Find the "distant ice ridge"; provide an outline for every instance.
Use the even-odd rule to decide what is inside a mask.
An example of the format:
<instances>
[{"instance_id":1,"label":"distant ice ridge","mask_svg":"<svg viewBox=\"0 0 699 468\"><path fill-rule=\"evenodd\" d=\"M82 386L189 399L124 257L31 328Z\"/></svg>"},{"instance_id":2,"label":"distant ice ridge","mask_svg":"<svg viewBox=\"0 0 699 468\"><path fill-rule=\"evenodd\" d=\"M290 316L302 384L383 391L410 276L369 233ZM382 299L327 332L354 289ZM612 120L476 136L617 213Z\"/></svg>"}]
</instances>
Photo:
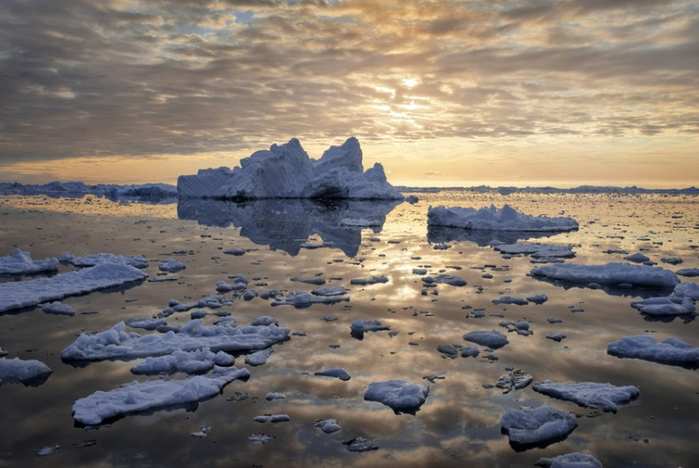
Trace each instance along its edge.
<instances>
[{"instance_id":1,"label":"distant ice ridge","mask_svg":"<svg viewBox=\"0 0 699 468\"><path fill-rule=\"evenodd\" d=\"M134 185L101 184L89 185L82 182L63 182L55 181L41 185L36 185L16 183L0 183L0 194L7 195L41 195L74 197L89 194L114 199L132 198L145 199L161 199L175 197L177 193L176 187L168 184L157 184L157 183Z\"/></svg>"},{"instance_id":2,"label":"distant ice ridge","mask_svg":"<svg viewBox=\"0 0 699 468\"><path fill-rule=\"evenodd\" d=\"M27 275L57 271L58 260L55 258L49 258L42 260L32 260L30 253L26 251L16 248L11 256L6 256L0 257L0 276L5 275Z\"/></svg>"},{"instance_id":3,"label":"distant ice ridge","mask_svg":"<svg viewBox=\"0 0 699 468\"><path fill-rule=\"evenodd\" d=\"M240 200L275 198L340 199L379 199L402 200L404 196L387 181L382 164L378 163L364 172L362 161L362 151L358 140L352 136L342 146L331 146L318 161L311 159L296 138L280 146L274 144L267 150L258 151L240 161L241 165L232 170L225 168L199 170L197 175L183 175L178 178L178 193L180 198L210 198Z\"/></svg>"},{"instance_id":4,"label":"distant ice ridge","mask_svg":"<svg viewBox=\"0 0 699 468\"><path fill-rule=\"evenodd\" d=\"M45 302L59 300L65 297L78 295L145 279L149 275L141 270L122 263L105 263L81 270L57 275L50 277L18 282L0 283L0 313L16 309L33 306Z\"/></svg>"},{"instance_id":5,"label":"distant ice ridge","mask_svg":"<svg viewBox=\"0 0 699 468\"><path fill-rule=\"evenodd\" d=\"M429 207L428 212L428 225L435 226L453 227L477 230L492 230L530 232L546 232L569 231L578 229L578 222L571 218L563 217L532 216L518 212L506 203L501 210L492 205L488 208L479 209L459 207L447 208L443 206Z\"/></svg>"}]
</instances>

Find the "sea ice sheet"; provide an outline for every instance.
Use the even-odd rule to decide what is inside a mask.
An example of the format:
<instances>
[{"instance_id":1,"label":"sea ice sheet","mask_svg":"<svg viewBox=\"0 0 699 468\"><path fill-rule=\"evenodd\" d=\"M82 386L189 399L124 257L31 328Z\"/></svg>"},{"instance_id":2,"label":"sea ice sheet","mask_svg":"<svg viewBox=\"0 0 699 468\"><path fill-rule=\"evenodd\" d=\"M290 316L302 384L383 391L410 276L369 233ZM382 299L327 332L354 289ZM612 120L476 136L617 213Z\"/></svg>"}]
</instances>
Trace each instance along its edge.
<instances>
[{"instance_id":1,"label":"sea ice sheet","mask_svg":"<svg viewBox=\"0 0 699 468\"><path fill-rule=\"evenodd\" d=\"M600 408L604 411L616 412L619 405L625 405L636 399L640 394L639 390L634 386L617 386L607 383L584 382L574 383L558 383L548 380L534 384L533 389L538 392L554 398L571 401L583 407L596 408Z\"/></svg>"},{"instance_id":2,"label":"sea ice sheet","mask_svg":"<svg viewBox=\"0 0 699 468\"><path fill-rule=\"evenodd\" d=\"M555 280L560 280L578 283L592 283L612 285L627 284L644 287L654 287L663 288L676 286L680 281L674 273L663 268L644 265L633 265L625 263L613 263L594 265L588 265L566 263L542 266L534 269L529 273L536 278L543 277Z\"/></svg>"}]
</instances>

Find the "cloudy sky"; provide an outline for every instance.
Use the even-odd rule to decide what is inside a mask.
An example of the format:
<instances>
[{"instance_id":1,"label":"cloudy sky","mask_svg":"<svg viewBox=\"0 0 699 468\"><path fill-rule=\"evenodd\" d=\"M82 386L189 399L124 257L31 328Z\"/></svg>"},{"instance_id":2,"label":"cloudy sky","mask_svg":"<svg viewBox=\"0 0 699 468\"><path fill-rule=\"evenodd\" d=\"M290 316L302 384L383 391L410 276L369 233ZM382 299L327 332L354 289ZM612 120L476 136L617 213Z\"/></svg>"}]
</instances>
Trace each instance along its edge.
<instances>
[{"instance_id":1,"label":"cloudy sky","mask_svg":"<svg viewBox=\"0 0 699 468\"><path fill-rule=\"evenodd\" d=\"M0 181L46 182L54 179L96 182L174 182L177 175L212 166L233 166L253 151L297 137L312 157L353 135L361 140L366 165L382 161L392 183L416 185L577 185L591 183L635 184L650 187L699 185L699 4L694 0L530 0L493 1L327 0L1 0L0 5Z\"/></svg>"}]
</instances>

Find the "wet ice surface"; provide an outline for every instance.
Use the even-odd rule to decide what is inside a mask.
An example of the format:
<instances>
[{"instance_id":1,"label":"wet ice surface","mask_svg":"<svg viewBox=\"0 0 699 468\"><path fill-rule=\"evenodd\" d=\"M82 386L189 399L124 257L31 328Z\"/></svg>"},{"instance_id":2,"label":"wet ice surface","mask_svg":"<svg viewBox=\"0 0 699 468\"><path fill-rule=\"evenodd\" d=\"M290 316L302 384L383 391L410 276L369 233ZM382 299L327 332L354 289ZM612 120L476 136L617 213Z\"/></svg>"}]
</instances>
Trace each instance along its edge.
<instances>
[{"instance_id":1,"label":"wet ice surface","mask_svg":"<svg viewBox=\"0 0 699 468\"><path fill-rule=\"evenodd\" d=\"M699 267L697 243L699 210L695 199L663 196L487 194L447 192L421 195L417 205L314 204L310 202L191 203L181 206L118 204L95 198L64 200L0 198L2 255L11 255L16 246L36 259L56 258L68 250L78 258L103 253L148 259L144 272L168 282L146 282L60 299L75 312L73 316L48 314L41 310L51 301L0 315L0 343L10 359L38 359L54 371L40 386L0 384L0 464L32 465L39 448L61 446L48 458L57 465L163 465L190 464L255 466L532 466L537 460L578 452L592 455L606 466L691 466L699 455L691 434L696 433L698 371L639 359L620 359L607 353L607 346L626 337L645 335L661 342L670 336L697 347L695 313L664 315L642 314L630 304L650 298L681 305L686 298L696 301L696 278L686 275L675 289L632 285L610 286L539 280L527 275L535 267L533 247L511 247L510 253L494 249L497 245L534 244L548 258L581 265L629 263L624 257L639 252L669 272ZM178 335L195 313L204 328L233 322L243 327L268 314L289 330L288 338L262 350L220 352L251 373L248 381L233 381L211 398L191 405L156 406L90 432L74 427L71 408L81 398L134 381L184 381L187 372L210 376L214 350L175 351L160 358L63 363L59 355L84 332L90 337L123 322L147 327L123 329L142 336ZM500 208L505 202L527 215L569 216L579 221L580 230L556 235L427 228L428 205L487 207L492 203ZM537 408L545 404L578 415L576 429L564 440L517 453L501 430L501 418L508 408ZM641 396L615 414L542 395L530 385L517 389L515 379L503 379L503 388L490 388L502 377L516 377L514 369L522 369L537 382L602 382L641 389ZM389 407L363 398L371 383L393 380L429 384L429 395L416 413L395 415ZM463 340L468 332L497 330L510 344L496 348ZM349 297L350 302L307 303L300 307L271 307L274 300ZM158 266L171 258L188 267L175 273L159 272ZM456 287L447 281L421 280L456 274L467 284ZM257 423L254 418L287 414L289 421ZM506 296L527 300L526 306L492 302ZM81 270L69 263L59 263L58 275ZM368 228L357 223L343 224L342 220L379 220ZM353 336L351 323L362 320L362 333ZM154 373L134 375L130 369L140 365ZM324 278L322 285L291 280ZM208 426L204 440L190 435ZM370 332L373 321L388 329ZM533 335L518 334L525 322ZM382 279L354 285L352 280ZM576 256L563 255L569 245ZM548 336L567 336L561 343ZM2 285L16 278L2 277Z\"/></svg>"}]
</instances>

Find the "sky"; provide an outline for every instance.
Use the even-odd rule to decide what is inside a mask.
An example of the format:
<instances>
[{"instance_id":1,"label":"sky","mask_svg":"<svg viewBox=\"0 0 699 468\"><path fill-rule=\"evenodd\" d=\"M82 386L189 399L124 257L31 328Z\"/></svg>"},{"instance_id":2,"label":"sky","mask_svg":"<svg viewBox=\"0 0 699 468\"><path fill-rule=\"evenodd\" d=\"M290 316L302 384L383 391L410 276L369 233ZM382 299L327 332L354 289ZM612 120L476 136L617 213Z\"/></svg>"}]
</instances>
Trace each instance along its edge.
<instances>
[{"instance_id":1,"label":"sky","mask_svg":"<svg viewBox=\"0 0 699 468\"><path fill-rule=\"evenodd\" d=\"M392 184L423 186L516 185L636 185L650 188L699 186L699 3L694 0L515 0L508 1L310 0L1 0L0 5L0 180L30 183L77 180L93 183L175 182L178 175L209 167L232 166L255 151L297 137L312 158L353 135L361 141L365 168L381 161Z\"/></svg>"}]
</instances>

